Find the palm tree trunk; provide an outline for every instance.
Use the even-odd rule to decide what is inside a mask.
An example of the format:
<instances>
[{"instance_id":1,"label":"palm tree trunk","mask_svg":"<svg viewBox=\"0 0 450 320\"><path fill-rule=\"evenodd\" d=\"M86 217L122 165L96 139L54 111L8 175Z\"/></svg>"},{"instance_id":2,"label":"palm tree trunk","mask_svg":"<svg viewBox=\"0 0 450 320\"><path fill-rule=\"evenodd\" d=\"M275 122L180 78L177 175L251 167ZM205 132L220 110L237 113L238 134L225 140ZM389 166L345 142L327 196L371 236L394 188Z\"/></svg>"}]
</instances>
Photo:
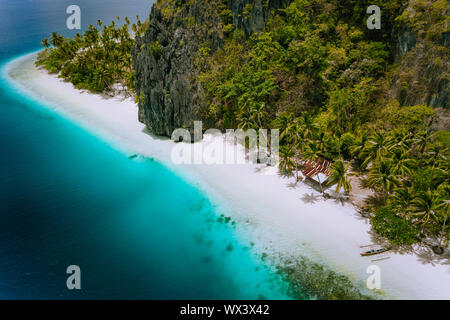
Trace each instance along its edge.
<instances>
[{"instance_id":1,"label":"palm tree trunk","mask_svg":"<svg viewBox=\"0 0 450 320\"><path fill-rule=\"evenodd\" d=\"M321 190L322 196L324 192L322 184L320 180L320 176L318 174L317 176Z\"/></svg>"},{"instance_id":2,"label":"palm tree trunk","mask_svg":"<svg viewBox=\"0 0 450 320\"><path fill-rule=\"evenodd\" d=\"M445 228L447 219L447 215L446 213L444 220L444 221L441 232L441 236L439 240L439 247L443 248L443 241L445 237Z\"/></svg>"}]
</instances>

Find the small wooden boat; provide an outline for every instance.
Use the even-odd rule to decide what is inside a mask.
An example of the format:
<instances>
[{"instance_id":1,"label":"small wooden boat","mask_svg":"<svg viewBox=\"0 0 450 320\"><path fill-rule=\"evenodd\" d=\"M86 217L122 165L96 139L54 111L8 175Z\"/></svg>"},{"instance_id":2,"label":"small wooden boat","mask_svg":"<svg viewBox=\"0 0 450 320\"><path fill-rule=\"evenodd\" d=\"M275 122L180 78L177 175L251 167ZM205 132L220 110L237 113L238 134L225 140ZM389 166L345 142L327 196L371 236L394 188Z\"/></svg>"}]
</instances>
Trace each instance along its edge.
<instances>
[{"instance_id":1,"label":"small wooden boat","mask_svg":"<svg viewBox=\"0 0 450 320\"><path fill-rule=\"evenodd\" d=\"M392 248L390 247L382 247L384 248L375 249L367 251L363 253L361 253L361 256L371 256L383 253L388 251Z\"/></svg>"}]
</instances>

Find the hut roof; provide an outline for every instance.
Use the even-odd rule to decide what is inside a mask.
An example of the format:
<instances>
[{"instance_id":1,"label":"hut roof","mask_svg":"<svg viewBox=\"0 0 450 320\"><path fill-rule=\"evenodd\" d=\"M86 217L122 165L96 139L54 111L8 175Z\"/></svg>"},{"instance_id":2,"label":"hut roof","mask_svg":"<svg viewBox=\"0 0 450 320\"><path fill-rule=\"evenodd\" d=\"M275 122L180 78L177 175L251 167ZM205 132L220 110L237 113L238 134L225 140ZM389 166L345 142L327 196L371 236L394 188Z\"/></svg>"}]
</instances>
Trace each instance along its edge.
<instances>
[{"instance_id":1,"label":"hut roof","mask_svg":"<svg viewBox=\"0 0 450 320\"><path fill-rule=\"evenodd\" d=\"M316 160L312 161L310 160L305 163L305 168L302 172L306 177L318 183L322 184L327 181L330 175L329 168L331 164L331 162L325 159L321 158L317 158Z\"/></svg>"}]
</instances>

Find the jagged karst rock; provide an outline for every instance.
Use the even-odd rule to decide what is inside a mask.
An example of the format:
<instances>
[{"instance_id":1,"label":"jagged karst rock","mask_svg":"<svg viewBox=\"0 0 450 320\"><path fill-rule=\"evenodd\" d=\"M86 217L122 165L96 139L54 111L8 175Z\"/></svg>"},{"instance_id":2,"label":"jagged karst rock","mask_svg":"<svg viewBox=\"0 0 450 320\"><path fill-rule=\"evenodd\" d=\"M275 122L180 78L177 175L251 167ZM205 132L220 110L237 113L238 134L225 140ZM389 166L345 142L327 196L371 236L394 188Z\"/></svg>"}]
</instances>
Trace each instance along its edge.
<instances>
[{"instance_id":1,"label":"jagged karst rock","mask_svg":"<svg viewBox=\"0 0 450 320\"><path fill-rule=\"evenodd\" d=\"M133 66L136 72L136 93L141 98L139 102L139 120L147 125L150 131L158 135L170 136L175 128L186 128L193 131L193 120L199 120L200 97L201 89L196 79L198 71L195 63L200 48L204 45L214 52L223 46L224 40L222 29L223 23L214 1L195 0L189 5L185 5L183 1L179 1L178 10L171 11L166 2L162 1L153 5L150 16L150 26L144 35L137 39L137 45L133 50ZM232 15L232 20L235 27L244 29L247 34L263 30L271 9L280 7L288 4L289 0L235 0L229 2L229 9ZM245 10L249 10L247 16L243 15Z\"/></svg>"},{"instance_id":2,"label":"jagged karst rock","mask_svg":"<svg viewBox=\"0 0 450 320\"><path fill-rule=\"evenodd\" d=\"M272 9L282 8L288 5L292 0L273 0L269 1L259 0L238 0L236 1L230 1L229 6L233 16L233 25L238 28L244 30L247 35L263 30L269 17L270 11Z\"/></svg>"},{"instance_id":3,"label":"jagged karst rock","mask_svg":"<svg viewBox=\"0 0 450 320\"><path fill-rule=\"evenodd\" d=\"M204 120L204 128L212 127L215 123L206 123L201 112L208 107L201 104L202 89L197 79L199 71L197 62L201 48L208 48L210 54L224 46L225 23L231 23L236 28L242 30L247 35L263 30L272 11L289 5L292 0L235 0L226 2L231 16L230 21L224 22L218 7L219 1L193 0L189 2L181 0L169 1L159 0L152 8L150 16L150 25L145 34L137 39L137 44L133 51L133 66L136 72L136 91L139 98L139 120L144 123L152 133L169 137L176 128L186 128L193 131L193 121ZM441 48L448 48L448 31L438 39L425 39L410 27L403 25L395 28L392 32L392 52L396 68L391 74L388 92L389 98L396 99L404 106L426 104L434 108L449 109L449 64L447 52ZM348 68L342 75L351 74L352 70Z\"/></svg>"},{"instance_id":4,"label":"jagged karst rock","mask_svg":"<svg viewBox=\"0 0 450 320\"><path fill-rule=\"evenodd\" d=\"M144 97L139 103L139 120L147 125L150 131L159 135L170 136L173 130L177 128L190 128L195 119L198 87L195 80L194 61L200 45L204 42L214 49L220 47L222 42L221 34L217 31L195 26L206 23L205 19L211 19L207 22L219 25L220 21L218 16L214 14L208 15L204 12L205 6L204 1L195 1L193 5L182 7L181 12L170 17L165 16L160 8L155 4L152 8L150 18L150 25L144 36L137 40L137 45L133 51L133 65L136 72L136 89L138 96ZM188 19L194 19L196 25L192 24Z\"/></svg>"},{"instance_id":5,"label":"jagged karst rock","mask_svg":"<svg viewBox=\"0 0 450 320\"><path fill-rule=\"evenodd\" d=\"M392 96L398 100L402 105L410 106L414 105L425 104L431 107L449 109L449 104L449 63L447 53L440 48L448 48L447 34L443 35L440 41L432 41L424 39L420 39L413 31L403 29L397 33L395 38L394 59L398 65L391 88Z\"/></svg>"},{"instance_id":6,"label":"jagged karst rock","mask_svg":"<svg viewBox=\"0 0 450 320\"><path fill-rule=\"evenodd\" d=\"M394 47L394 58L395 62L400 62L402 57L410 50L416 46L417 42L417 37L415 33L409 28L405 26L403 26L393 31L392 40Z\"/></svg>"},{"instance_id":7,"label":"jagged karst rock","mask_svg":"<svg viewBox=\"0 0 450 320\"><path fill-rule=\"evenodd\" d=\"M448 7L443 9L440 13L436 12L430 13L426 20L414 17L417 11L414 7L414 2L410 1L404 11L404 13L410 12L410 19L408 19L394 29L392 38L393 46L394 61L398 66L395 72L391 88L391 96L399 101L401 105L409 106L423 104L429 105L431 107L449 109L449 89L450 84L448 79L450 78L449 69L450 63L448 57L448 53L449 45L448 41L449 35L448 29L440 27L440 23L432 20L444 12L449 13ZM426 0L420 3L425 6L429 12L432 1Z\"/></svg>"}]
</instances>

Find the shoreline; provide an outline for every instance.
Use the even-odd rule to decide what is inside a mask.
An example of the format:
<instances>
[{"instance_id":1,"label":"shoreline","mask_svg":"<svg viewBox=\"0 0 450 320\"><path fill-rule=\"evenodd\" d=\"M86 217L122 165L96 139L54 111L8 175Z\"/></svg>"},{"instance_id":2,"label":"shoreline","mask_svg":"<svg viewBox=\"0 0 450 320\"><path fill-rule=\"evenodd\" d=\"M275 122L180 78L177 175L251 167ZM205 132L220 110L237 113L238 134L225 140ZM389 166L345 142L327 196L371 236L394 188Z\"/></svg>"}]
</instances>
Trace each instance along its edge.
<instances>
[{"instance_id":1,"label":"shoreline","mask_svg":"<svg viewBox=\"0 0 450 320\"><path fill-rule=\"evenodd\" d=\"M375 258L361 258L359 253L366 250L360 247L374 242L368 221L360 216L353 205L337 203L333 200L324 200L318 192L301 182L294 188L292 184L293 180L280 177L274 172L274 168L267 168L263 165L176 165L171 162L170 153L175 144L169 140L150 135L143 124L138 122L137 107L132 99L110 98L77 90L69 83L34 67L35 52L7 62L2 71L2 76L22 93L42 102L54 112L68 119L128 155L137 154L154 158L204 192L216 204L220 204L237 223L245 225L257 250L270 252L284 260L297 256L306 256L316 262L323 263L331 269L346 276L362 290L369 275L366 271L370 265L377 265L381 268L382 293L384 297L406 299L450 299L450 283L448 258L442 257L441 262L426 261L427 251L422 254L389 252L389 260L372 262Z\"/></svg>"}]
</instances>

